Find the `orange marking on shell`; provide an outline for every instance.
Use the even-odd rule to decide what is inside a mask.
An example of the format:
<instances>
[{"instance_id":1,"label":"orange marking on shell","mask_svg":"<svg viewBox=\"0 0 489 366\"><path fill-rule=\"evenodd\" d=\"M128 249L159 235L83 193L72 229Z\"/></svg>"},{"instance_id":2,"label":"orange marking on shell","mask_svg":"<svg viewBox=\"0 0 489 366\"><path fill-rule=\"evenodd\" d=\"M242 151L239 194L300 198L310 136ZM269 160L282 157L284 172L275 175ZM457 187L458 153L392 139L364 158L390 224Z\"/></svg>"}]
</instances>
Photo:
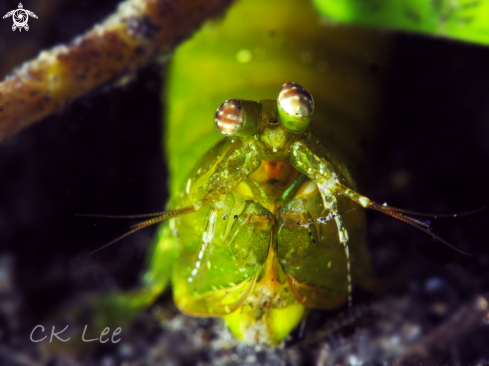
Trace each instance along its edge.
<instances>
[{"instance_id":1,"label":"orange marking on shell","mask_svg":"<svg viewBox=\"0 0 489 366\"><path fill-rule=\"evenodd\" d=\"M282 169L283 165L281 162L263 161L262 164L264 170L266 174L268 179L272 179L277 177L280 173Z\"/></svg>"},{"instance_id":2,"label":"orange marking on shell","mask_svg":"<svg viewBox=\"0 0 489 366\"><path fill-rule=\"evenodd\" d=\"M273 162L265 160L262 160L261 164L258 170L253 173L252 177L257 183L261 185L271 181L280 182L286 185L286 181L290 183L297 178L297 171L291 166L289 158L281 161Z\"/></svg>"}]
</instances>

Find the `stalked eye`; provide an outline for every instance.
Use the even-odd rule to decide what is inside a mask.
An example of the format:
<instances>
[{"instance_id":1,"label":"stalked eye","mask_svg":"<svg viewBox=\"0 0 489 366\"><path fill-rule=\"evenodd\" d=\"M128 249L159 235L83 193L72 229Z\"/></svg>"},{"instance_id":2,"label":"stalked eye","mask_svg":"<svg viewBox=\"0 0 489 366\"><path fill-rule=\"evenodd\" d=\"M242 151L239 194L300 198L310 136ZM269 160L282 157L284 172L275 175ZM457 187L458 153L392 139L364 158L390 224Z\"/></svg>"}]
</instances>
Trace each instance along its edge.
<instances>
[{"instance_id":1,"label":"stalked eye","mask_svg":"<svg viewBox=\"0 0 489 366\"><path fill-rule=\"evenodd\" d=\"M307 128L314 110L314 101L309 91L297 83L290 82L283 85L279 91L278 100L278 109L280 118L283 126L292 133L299 134L304 132Z\"/></svg>"},{"instance_id":2,"label":"stalked eye","mask_svg":"<svg viewBox=\"0 0 489 366\"><path fill-rule=\"evenodd\" d=\"M233 136L240 131L244 123L244 112L241 106L241 101L237 99L232 99L224 101L221 105L216 111L214 121L218 130L224 135L229 136Z\"/></svg>"},{"instance_id":3,"label":"stalked eye","mask_svg":"<svg viewBox=\"0 0 489 366\"><path fill-rule=\"evenodd\" d=\"M224 136L238 136L247 137L256 134L261 120L261 104L257 102L237 99L228 99L216 110L214 121L217 128Z\"/></svg>"}]
</instances>

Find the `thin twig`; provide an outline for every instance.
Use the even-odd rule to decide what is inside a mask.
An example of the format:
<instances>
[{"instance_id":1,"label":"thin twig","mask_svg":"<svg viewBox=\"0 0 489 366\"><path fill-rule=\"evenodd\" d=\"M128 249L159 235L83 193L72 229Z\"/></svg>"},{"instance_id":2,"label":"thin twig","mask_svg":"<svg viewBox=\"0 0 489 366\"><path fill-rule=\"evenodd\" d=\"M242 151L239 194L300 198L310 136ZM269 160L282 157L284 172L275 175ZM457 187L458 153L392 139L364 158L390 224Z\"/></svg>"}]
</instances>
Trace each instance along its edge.
<instances>
[{"instance_id":1,"label":"thin twig","mask_svg":"<svg viewBox=\"0 0 489 366\"><path fill-rule=\"evenodd\" d=\"M170 51L197 28L207 19L221 14L233 0L128 0L120 4L116 12L84 35L77 38L66 45L58 46L50 50L41 52L37 58L26 63L19 68L0 85L0 141L59 109L64 105L103 84L115 80L123 74L134 70L151 61L159 52Z\"/></svg>"}]
</instances>

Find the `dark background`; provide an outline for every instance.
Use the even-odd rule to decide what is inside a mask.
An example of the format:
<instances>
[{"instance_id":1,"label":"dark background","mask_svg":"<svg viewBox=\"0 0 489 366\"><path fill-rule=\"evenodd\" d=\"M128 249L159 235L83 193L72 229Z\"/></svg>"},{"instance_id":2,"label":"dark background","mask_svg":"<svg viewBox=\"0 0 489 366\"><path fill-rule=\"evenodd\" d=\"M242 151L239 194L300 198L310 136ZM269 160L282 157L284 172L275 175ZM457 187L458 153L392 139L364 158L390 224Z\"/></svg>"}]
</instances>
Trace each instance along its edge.
<instances>
[{"instance_id":1,"label":"dark background","mask_svg":"<svg viewBox=\"0 0 489 366\"><path fill-rule=\"evenodd\" d=\"M123 86L105 86L4 142L0 147L0 365L24 364L18 355L27 354L30 361L38 359L40 364L73 358L84 364L117 364L123 360L138 364L149 357L148 353L167 337L192 344L170 353L173 364L217 363L242 364L244 355L254 355L256 364L306 364L312 362L351 362L351 354L359 355L358 339L368 344L398 333L402 336L406 326L418 326L422 334L429 335L474 298L489 292L488 210L466 217L432 220L435 232L462 250L472 253L472 258L462 255L409 226L375 212L368 214L368 242L378 276L394 280L377 295L354 294L354 303L373 302L386 311L368 316L360 325L342 329L313 345L304 344L296 331L284 351L231 346L216 351L216 340L220 325L212 320L195 320L176 314L168 294L158 301L162 308L168 308L173 317L183 318L189 332L153 326L148 337L144 326L134 327L140 352L125 354L120 347L97 347L69 356L41 355L29 339L30 331L64 303L84 291L105 291L130 288L136 284L154 228L146 229L95 255L87 254L127 230L129 222L75 217L74 213L134 214L163 210L166 197L166 170L161 151L161 81L165 69L154 63L132 76L134 80ZM366 183L359 192L379 202L423 212L452 213L474 210L489 205L489 48L399 33L389 69L380 65L377 71L386 81L379 139L365 147L373 157L363 168ZM23 4L38 15L39 19L30 20L30 32L12 33L10 20L0 22L0 69L3 77L14 66L36 55L39 50L67 41L86 30L114 10L116 1L87 1L76 4L53 1ZM448 328L453 335L442 350L427 348L429 356L415 359L428 364L475 364L480 361L489 362L489 331L481 324L458 337L459 327ZM313 312L305 329L311 333L323 328L336 313ZM199 348L191 338L199 327L205 328L207 342ZM363 360L399 360L385 351L365 355ZM0 16L18 5L13 0L0 3ZM49 19L51 27L41 27Z\"/></svg>"}]
</instances>

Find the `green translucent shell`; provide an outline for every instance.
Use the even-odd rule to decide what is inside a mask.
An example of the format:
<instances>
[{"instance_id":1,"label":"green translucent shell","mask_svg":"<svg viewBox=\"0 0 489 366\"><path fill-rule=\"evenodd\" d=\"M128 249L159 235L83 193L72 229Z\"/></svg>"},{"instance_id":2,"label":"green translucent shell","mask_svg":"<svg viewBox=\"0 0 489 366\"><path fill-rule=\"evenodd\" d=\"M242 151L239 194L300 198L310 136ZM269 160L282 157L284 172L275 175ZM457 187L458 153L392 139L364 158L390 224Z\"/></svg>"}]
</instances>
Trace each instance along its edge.
<instances>
[{"instance_id":1,"label":"green translucent shell","mask_svg":"<svg viewBox=\"0 0 489 366\"><path fill-rule=\"evenodd\" d=\"M223 197L223 205L219 208L215 207L176 219L175 225L178 229L179 236L177 240L180 251L180 260L175 264L173 275L174 297L177 306L186 313L196 316L221 316L229 314L239 308L247 298L254 285L258 271L263 265L267 257L272 227L274 222L273 215L254 201L245 200L234 193ZM212 241L208 243L203 243L204 233L212 224L215 219L215 233ZM198 224L202 225L205 231L199 230ZM231 217L221 219L226 213Z\"/></svg>"},{"instance_id":2,"label":"green translucent shell","mask_svg":"<svg viewBox=\"0 0 489 366\"><path fill-rule=\"evenodd\" d=\"M172 241L178 253L178 259L173 263L172 284L175 303L182 312L194 316L222 316L237 337L247 343L262 342L277 344L299 323L305 307L330 309L337 308L347 300L348 292L345 254L338 237L338 231L334 222L320 224L321 216L326 211L318 191L306 181L305 188L273 213L255 199L248 183L243 183L232 193L221 196L218 201L196 212L172 219L160 238L159 246ZM240 139L222 141L204 155L187 178L185 186L172 201L172 207L183 207L193 203L201 197L201 189L219 164L220 169L228 169L223 162L239 153L243 146ZM357 283L367 278L369 274L369 264L367 252L363 243L364 223L363 211L352 201L338 196L339 207L349 213L343 217L350 237L349 243L353 280ZM313 140L310 147L325 158L329 158L327 151L318 141ZM345 167L336 162L331 165L340 175L340 179L352 187L353 183L340 173ZM265 289L259 285L266 276L273 276L272 287Z\"/></svg>"}]
</instances>

